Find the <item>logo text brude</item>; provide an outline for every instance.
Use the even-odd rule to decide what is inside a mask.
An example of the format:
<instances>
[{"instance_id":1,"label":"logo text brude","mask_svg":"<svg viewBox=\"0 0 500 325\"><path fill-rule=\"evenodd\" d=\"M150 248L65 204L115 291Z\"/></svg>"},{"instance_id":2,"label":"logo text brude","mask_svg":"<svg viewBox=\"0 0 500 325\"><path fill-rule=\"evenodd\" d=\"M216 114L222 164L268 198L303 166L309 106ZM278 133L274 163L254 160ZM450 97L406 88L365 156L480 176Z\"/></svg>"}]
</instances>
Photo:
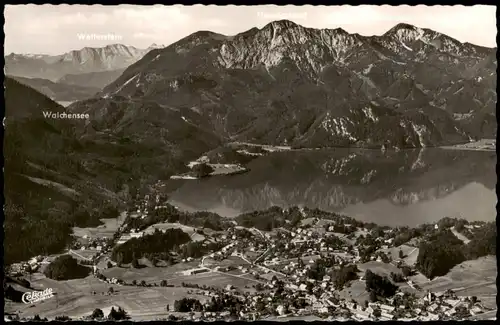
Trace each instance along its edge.
<instances>
[{"instance_id":1,"label":"logo text brude","mask_svg":"<svg viewBox=\"0 0 500 325\"><path fill-rule=\"evenodd\" d=\"M53 290L52 288L48 288L43 291L37 291L27 292L22 295L22 300L25 304L29 304L37 302L48 299L54 296L53 294Z\"/></svg>"}]
</instances>

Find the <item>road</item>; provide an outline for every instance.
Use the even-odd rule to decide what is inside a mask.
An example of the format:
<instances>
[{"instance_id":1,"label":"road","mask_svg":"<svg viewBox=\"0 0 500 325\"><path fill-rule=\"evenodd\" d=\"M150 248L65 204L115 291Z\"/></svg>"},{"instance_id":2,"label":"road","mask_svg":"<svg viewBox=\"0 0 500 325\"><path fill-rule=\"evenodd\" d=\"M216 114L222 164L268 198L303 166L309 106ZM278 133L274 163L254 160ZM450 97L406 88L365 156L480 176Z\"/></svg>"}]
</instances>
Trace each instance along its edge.
<instances>
[{"instance_id":1,"label":"road","mask_svg":"<svg viewBox=\"0 0 500 325\"><path fill-rule=\"evenodd\" d=\"M83 256L76 252L71 249L69 249L68 253L73 254L85 260L90 261L93 259L89 258Z\"/></svg>"}]
</instances>

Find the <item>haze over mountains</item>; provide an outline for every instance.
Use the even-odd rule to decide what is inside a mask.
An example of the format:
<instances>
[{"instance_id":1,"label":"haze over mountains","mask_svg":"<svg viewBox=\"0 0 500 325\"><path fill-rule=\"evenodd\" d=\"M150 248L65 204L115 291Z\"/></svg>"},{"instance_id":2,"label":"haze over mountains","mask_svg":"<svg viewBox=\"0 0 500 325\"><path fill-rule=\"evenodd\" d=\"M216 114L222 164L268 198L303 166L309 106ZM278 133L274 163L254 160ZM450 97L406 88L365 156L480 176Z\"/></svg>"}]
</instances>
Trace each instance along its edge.
<instances>
[{"instance_id":1,"label":"haze over mountains","mask_svg":"<svg viewBox=\"0 0 500 325\"><path fill-rule=\"evenodd\" d=\"M226 36L205 31L195 33L163 49L153 50L125 70L123 74L94 98L74 104L69 109L79 112L90 112L100 117L92 121L91 126L128 134L132 129L136 137L138 129L132 126L142 122L146 116L157 122L147 131L160 141L168 128L165 121L159 117L167 111L178 112L180 125L196 125L224 140L236 140L274 144L289 144L300 147L345 146L409 148L463 142L478 137L494 137L496 130L495 108L496 98L496 50L459 42L443 34L401 23L381 36L367 37L348 33L341 29L310 29L285 20L273 22L260 29L255 28L235 36Z\"/></svg>"},{"instance_id":2,"label":"haze over mountains","mask_svg":"<svg viewBox=\"0 0 500 325\"><path fill-rule=\"evenodd\" d=\"M124 69L144 56L150 50L162 47L154 44L146 49L138 49L132 46L127 46L120 44L114 44L99 48L93 48L89 47L54 56L39 54L18 54L12 53L5 57L5 71L7 75L14 77L20 82L29 86L58 101L73 101L85 99L90 97L120 76Z\"/></svg>"}]
</instances>

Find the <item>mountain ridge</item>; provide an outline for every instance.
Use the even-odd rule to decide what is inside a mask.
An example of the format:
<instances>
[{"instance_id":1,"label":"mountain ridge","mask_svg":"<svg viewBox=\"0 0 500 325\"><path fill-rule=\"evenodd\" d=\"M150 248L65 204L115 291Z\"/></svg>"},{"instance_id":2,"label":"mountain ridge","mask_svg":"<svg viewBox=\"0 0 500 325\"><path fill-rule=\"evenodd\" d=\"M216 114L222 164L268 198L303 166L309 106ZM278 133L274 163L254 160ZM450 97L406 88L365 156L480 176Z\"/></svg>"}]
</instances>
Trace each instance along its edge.
<instances>
[{"instance_id":1,"label":"mountain ridge","mask_svg":"<svg viewBox=\"0 0 500 325\"><path fill-rule=\"evenodd\" d=\"M307 28L286 20L270 22L261 29L256 28L231 36L204 31L193 33L163 49L153 50L126 69L122 75L96 95L110 101L116 96L133 101L139 98L175 108L182 112L194 110L211 124L218 135L225 138L276 144L292 144L298 146L321 146L418 147L465 142L475 137L492 136L492 128L477 126L474 115L487 110L486 120L492 120L496 98L494 74L497 60L493 58L495 49L486 49L461 43L443 34L413 26L397 25L382 36L367 37L348 33L341 29L319 29ZM464 111L465 102L472 116L459 121L452 115ZM379 116L367 116L368 110L378 112ZM100 110L90 105L84 110ZM84 101L77 106L88 106Z\"/></svg>"}]
</instances>

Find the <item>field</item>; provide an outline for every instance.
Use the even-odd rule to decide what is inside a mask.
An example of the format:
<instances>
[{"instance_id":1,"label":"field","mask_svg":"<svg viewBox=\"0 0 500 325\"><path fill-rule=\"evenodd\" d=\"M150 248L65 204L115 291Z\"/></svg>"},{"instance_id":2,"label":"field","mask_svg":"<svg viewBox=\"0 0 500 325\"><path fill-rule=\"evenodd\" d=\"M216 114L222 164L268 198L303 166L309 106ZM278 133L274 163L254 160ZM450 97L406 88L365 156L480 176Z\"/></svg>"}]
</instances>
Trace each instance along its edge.
<instances>
[{"instance_id":1,"label":"field","mask_svg":"<svg viewBox=\"0 0 500 325\"><path fill-rule=\"evenodd\" d=\"M104 224L97 227L91 228L87 228L73 227L73 234L77 237L83 237L85 236L93 238L112 238L114 234L119 228L125 220L127 213L123 211L118 218L100 219Z\"/></svg>"},{"instance_id":2,"label":"field","mask_svg":"<svg viewBox=\"0 0 500 325\"><path fill-rule=\"evenodd\" d=\"M167 281L169 282L167 283L179 286L183 283L196 284L201 286L204 285L225 289L227 285L231 285L240 290L244 290L246 286L250 287L260 282L261 281L256 280L250 275L233 275L228 273L218 272L207 272L193 275L179 276Z\"/></svg>"},{"instance_id":3,"label":"field","mask_svg":"<svg viewBox=\"0 0 500 325\"><path fill-rule=\"evenodd\" d=\"M217 267L215 266L225 267L232 266L237 267L241 265L242 266L247 266L250 264L245 261L239 257L235 256L229 256L229 257L221 261L214 261L216 260L210 258L206 258L204 261L204 265L210 267Z\"/></svg>"},{"instance_id":4,"label":"field","mask_svg":"<svg viewBox=\"0 0 500 325\"><path fill-rule=\"evenodd\" d=\"M492 256L486 257L471 261L467 261L456 266L445 276L436 278L430 281L419 283L423 290L438 291L443 291L448 289L452 289L460 296L476 296L488 307L495 307L496 303L495 299L497 294L496 281L497 272L496 257Z\"/></svg>"},{"instance_id":5,"label":"field","mask_svg":"<svg viewBox=\"0 0 500 325\"><path fill-rule=\"evenodd\" d=\"M92 259L93 256L98 254L100 252L96 250L90 250L86 249L88 250L72 250L67 253L70 255L74 258L81 261L82 260L88 260Z\"/></svg>"},{"instance_id":6,"label":"field","mask_svg":"<svg viewBox=\"0 0 500 325\"><path fill-rule=\"evenodd\" d=\"M144 232L146 234L152 234L155 230L156 229L161 230L165 230L175 228L181 229L181 230L190 235L192 241L201 241L205 240L205 236L202 235L197 233L195 228L187 226L177 223L159 223L151 226L147 228Z\"/></svg>"},{"instance_id":7,"label":"field","mask_svg":"<svg viewBox=\"0 0 500 325\"><path fill-rule=\"evenodd\" d=\"M363 274L367 270L369 269L374 273L378 274L382 276L387 276L389 277L391 272L397 273L401 273L401 270L394 265L387 263L379 262L375 261L371 261L366 263L358 265L359 270L363 272Z\"/></svg>"},{"instance_id":8,"label":"field","mask_svg":"<svg viewBox=\"0 0 500 325\"><path fill-rule=\"evenodd\" d=\"M347 288L347 287L338 293L340 297L346 299L353 299L359 303L362 304L365 300L369 300L369 295L367 291L366 290L366 285L365 281L357 280L351 282L351 286Z\"/></svg>"},{"instance_id":9,"label":"field","mask_svg":"<svg viewBox=\"0 0 500 325\"><path fill-rule=\"evenodd\" d=\"M402 245L397 247L393 247L386 249L382 249L378 250L381 251L385 253L394 260L398 260L399 258L399 250L403 251L404 256L403 261L408 265L413 266L416 264L419 251L419 249L411 246L406 245Z\"/></svg>"},{"instance_id":10,"label":"field","mask_svg":"<svg viewBox=\"0 0 500 325\"><path fill-rule=\"evenodd\" d=\"M167 267L147 267L138 269L132 268L123 268L115 267L101 271L101 273L109 278L118 278L123 280L126 282L131 282L135 280L140 283L143 279L147 284L152 283L158 283L165 279L168 281L179 276L181 276L183 271L199 267L199 260L186 263L181 263Z\"/></svg>"},{"instance_id":11,"label":"field","mask_svg":"<svg viewBox=\"0 0 500 325\"><path fill-rule=\"evenodd\" d=\"M38 288L53 288L56 296L47 300L31 305L11 303L5 305L6 312L12 312L19 311L20 317L32 317L37 314L50 320L56 316L65 315L76 318L88 315L96 308L100 308L107 314L112 306L124 308L134 320L151 320L167 314L165 309L168 304L173 309L174 301L189 296L204 302L208 297L186 293L191 289L186 288L156 287L151 288L120 286L107 284L91 277L83 279L57 282L46 278L41 278L33 283ZM113 287L116 292L111 295L106 294L109 287ZM97 291L94 296L91 291Z\"/></svg>"}]
</instances>

